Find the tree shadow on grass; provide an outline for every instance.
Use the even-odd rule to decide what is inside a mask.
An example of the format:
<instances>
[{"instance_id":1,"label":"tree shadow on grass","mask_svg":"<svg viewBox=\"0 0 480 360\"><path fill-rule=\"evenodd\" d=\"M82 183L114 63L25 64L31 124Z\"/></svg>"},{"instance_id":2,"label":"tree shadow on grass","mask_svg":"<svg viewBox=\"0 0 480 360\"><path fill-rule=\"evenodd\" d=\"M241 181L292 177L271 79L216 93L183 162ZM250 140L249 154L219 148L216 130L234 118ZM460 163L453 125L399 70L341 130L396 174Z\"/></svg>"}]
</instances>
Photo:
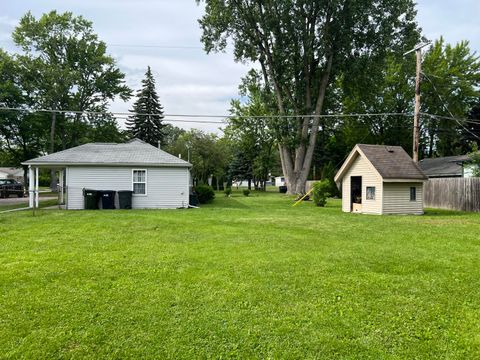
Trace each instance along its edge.
<instances>
[{"instance_id":1,"label":"tree shadow on grass","mask_svg":"<svg viewBox=\"0 0 480 360\"><path fill-rule=\"evenodd\" d=\"M455 210L441 209L440 209L429 208L425 209L424 214L426 216L463 216L473 214L475 214L475 212L468 212ZM480 214L480 213L476 213L479 214Z\"/></svg>"},{"instance_id":2,"label":"tree shadow on grass","mask_svg":"<svg viewBox=\"0 0 480 360\"><path fill-rule=\"evenodd\" d=\"M247 205L246 204L239 201L234 198L230 197L222 199L214 200L212 203L208 204L208 208L227 208L246 209L251 207Z\"/></svg>"}]
</instances>

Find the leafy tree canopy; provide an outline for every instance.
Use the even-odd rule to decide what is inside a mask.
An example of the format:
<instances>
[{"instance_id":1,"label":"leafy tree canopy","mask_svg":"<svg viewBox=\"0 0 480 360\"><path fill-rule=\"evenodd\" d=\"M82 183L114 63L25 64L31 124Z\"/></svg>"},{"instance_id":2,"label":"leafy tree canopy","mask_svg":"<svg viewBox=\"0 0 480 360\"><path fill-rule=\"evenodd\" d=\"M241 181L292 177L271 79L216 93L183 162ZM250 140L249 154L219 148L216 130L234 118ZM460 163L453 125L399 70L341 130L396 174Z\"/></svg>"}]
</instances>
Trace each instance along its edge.
<instances>
[{"instance_id":1,"label":"leafy tree canopy","mask_svg":"<svg viewBox=\"0 0 480 360\"><path fill-rule=\"evenodd\" d=\"M320 122L318 115L323 114L326 96L336 78L348 69L365 70L365 65L382 62L388 52L404 48L405 40L412 38L411 33L417 33L414 4L411 0L391 1L387 0L319 1L295 0L248 0L244 1L230 0L206 0L206 13L199 22L203 31L202 40L207 52L223 50L229 41L233 42L235 59L239 61L250 61L259 64L263 74L266 91L272 92L276 101L276 112L281 115L295 115L292 121L285 121L278 140L282 166L291 193L303 193L305 184L310 168Z\"/></svg>"}]
</instances>

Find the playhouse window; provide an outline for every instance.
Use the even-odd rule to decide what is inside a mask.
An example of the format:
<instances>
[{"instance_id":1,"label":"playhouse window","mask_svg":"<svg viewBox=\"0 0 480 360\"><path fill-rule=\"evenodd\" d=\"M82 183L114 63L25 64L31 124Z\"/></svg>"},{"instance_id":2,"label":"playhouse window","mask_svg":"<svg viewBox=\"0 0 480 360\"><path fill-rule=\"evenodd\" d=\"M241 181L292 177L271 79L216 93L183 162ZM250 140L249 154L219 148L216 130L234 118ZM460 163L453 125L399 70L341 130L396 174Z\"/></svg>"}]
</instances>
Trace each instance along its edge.
<instances>
[{"instance_id":1,"label":"playhouse window","mask_svg":"<svg viewBox=\"0 0 480 360\"><path fill-rule=\"evenodd\" d=\"M366 199L369 200L375 200L375 192L376 188L374 187L366 187Z\"/></svg>"},{"instance_id":2,"label":"playhouse window","mask_svg":"<svg viewBox=\"0 0 480 360\"><path fill-rule=\"evenodd\" d=\"M416 187L410 187L410 201L416 201Z\"/></svg>"}]
</instances>

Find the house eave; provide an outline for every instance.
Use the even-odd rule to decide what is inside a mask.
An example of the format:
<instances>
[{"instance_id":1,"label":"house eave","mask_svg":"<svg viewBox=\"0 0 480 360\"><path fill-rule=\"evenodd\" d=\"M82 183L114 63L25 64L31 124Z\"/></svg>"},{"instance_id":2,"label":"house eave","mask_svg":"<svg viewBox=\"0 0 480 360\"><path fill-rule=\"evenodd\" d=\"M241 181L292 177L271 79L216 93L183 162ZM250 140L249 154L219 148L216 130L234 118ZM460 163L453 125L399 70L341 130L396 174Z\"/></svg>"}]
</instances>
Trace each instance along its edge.
<instances>
[{"instance_id":1,"label":"house eave","mask_svg":"<svg viewBox=\"0 0 480 360\"><path fill-rule=\"evenodd\" d=\"M427 179L421 179L415 178L407 179L409 178L402 179L398 179L394 178L390 179L386 178L383 178L383 182L394 183L400 183L411 182L409 183L416 182L426 182L429 180Z\"/></svg>"},{"instance_id":2,"label":"house eave","mask_svg":"<svg viewBox=\"0 0 480 360\"><path fill-rule=\"evenodd\" d=\"M29 161L21 163L22 165L39 167L52 168L59 168L79 166L104 167L170 167L187 168L191 168L192 164L186 162L185 164L179 164L157 163L101 163L79 162L42 162Z\"/></svg>"}]
</instances>

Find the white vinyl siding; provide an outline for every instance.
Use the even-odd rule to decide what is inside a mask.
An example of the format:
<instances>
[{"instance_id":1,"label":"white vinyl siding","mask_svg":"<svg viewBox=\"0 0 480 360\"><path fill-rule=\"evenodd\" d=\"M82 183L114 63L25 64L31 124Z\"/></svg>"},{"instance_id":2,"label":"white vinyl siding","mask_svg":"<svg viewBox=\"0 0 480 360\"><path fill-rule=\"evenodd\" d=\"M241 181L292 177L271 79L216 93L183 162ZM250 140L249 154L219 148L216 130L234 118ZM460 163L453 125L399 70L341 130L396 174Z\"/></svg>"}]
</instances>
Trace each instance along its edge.
<instances>
[{"instance_id":1,"label":"white vinyl siding","mask_svg":"<svg viewBox=\"0 0 480 360\"><path fill-rule=\"evenodd\" d=\"M350 176L362 176L362 213L378 214L382 214L382 205L383 201L382 196L382 178L369 162L361 156L357 154L355 159L350 167L346 172L343 178L342 185L342 210L345 212L351 212L351 198ZM375 187L375 200L366 200L366 187Z\"/></svg>"},{"instance_id":2,"label":"white vinyl siding","mask_svg":"<svg viewBox=\"0 0 480 360\"><path fill-rule=\"evenodd\" d=\"M188 168L171 167L154 167L146 169L146 181L148 185L148 190L147 195L141 196L133 196L132 203L132 208L176 208L189 206L189 172ZM132 190L132 167L89 167L79 166L79 167L67 167L67 205L68 209L84 209L84 202L82 190L84 188L96 190ZM118 200L116 200L116 208L118 208Z\"/></svg>"},{"instance_id":3,"label":"white vinyl siding","mask_svg":"<svg viewBox=\"0 0 480 360\"><path fill-rule=\"evenodd\" d=\"M384 182L383 187L384 191L383 204L383 214L423 214L423 183L410 183L404 182L394 183ZM416 187L416 201L410 201L410 187Z\"/></svg>"}]
</instances>

